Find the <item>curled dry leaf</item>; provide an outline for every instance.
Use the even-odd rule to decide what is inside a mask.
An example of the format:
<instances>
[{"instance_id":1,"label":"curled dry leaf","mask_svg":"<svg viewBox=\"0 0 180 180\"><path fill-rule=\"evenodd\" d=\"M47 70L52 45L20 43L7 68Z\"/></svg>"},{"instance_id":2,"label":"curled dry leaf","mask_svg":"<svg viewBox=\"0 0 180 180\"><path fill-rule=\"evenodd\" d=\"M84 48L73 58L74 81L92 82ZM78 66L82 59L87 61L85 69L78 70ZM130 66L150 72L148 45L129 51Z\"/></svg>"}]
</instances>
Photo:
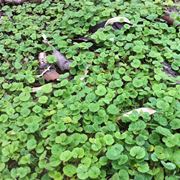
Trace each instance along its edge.
<instances>
[{"instance_id":1,"label":"curled dry leaf","mask_svg":"<svg viewBox=\"0 0 180 180\"><path fill-rule=\"evenodd\" d=\"M131 22L129 21L130 20L125 17L119 16L117 17L111 18L106 21L105 26L109 25L113 25L113 24L118 22L121 23L126 23L131 24Z\"/></svg>"},{"instance_id":2,"label":"curled dry leaf","mask_svg":"<svg viewBox=\"0 0 180 180\"><path fill-rule=\"evenodd\" d=\"M42 88L42 86L38 87L33 87L32 90L33 93L41 90Z\"/></svg>"},{"instance_id":3,"label":"curled dry leaf","mask_svg":"<svg viewBox=\"0 0 180 180\"><path fill-rule=\"evenodd\" d=\"M129 21L130 20L124 17L119 16L117 17L111 18L106 21L103 21L90 28L89 32L91 33L95 33L98 29L103 28L108 25L113 25L111 26L115 29L121 29L124 25L126 23L131 24L131 22Z\"/></svg>"},{"instance_id":4,"label":"curled dry leaf","mask_svg":"<svg viewBox=\"0 0 180 180\"><path fill-rule=\"evenodd\" d=\"M61 71L65 71L70 69L70 66L71 62L65 58L65 56L61 54L58 50L55 49L53 52L53 55L56 57L57 61L56 63L59 68Z\"/></svg>"},{"instance_id":5,"label":"curled dry leaf","mask_svg":"<svg viewBox=\"0 0 180 180\"><path fill-rule=\"evenodd\" d=\"M137 111L139 113L144 112L145 113L149 113L151 115L155 113L156 111L154 109L150 108L137 108L139 109L135 109L129 112L123 114L123 116L128 116L134 112L135 111Z\"/></svg>"}]
</instances>

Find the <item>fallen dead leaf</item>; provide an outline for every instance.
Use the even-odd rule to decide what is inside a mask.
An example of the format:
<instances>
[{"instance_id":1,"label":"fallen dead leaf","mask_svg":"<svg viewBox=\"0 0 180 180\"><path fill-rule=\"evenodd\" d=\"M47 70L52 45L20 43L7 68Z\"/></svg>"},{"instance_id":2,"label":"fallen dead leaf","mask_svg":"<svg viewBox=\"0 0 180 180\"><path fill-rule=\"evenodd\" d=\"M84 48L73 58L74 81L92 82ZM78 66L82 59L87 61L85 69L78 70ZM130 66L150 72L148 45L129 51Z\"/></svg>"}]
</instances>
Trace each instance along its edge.
<instances>
[{"instance_id":1,"label":"fallen dead leaf","mask_svg":"<svg viewBox=\"0 0 180 180\"><path fill-rule=\"evenodd\" d=\"M117 29L115 30L119 29L123 28L123 27L125 23L132 24L126 17L118 16L116 17L114 17L109 19L105 21L103 21L99 23L94 26L92 26L89 30L90 33L95 33L98 29L103 28L108 25L112 25L113 29Z\"/></svg>"},{"instance_id":2,"label":"fallen dead leaf","mask_svg":"<svg viewBox=\"0 0 180 180\"><path fill-rule=\"evenodd\" d=\"M122 23L126 23L130 24L132 23L128 20L130 19L125 18L127 17L118 16L116 17L111 18L106 21L105 26L110 25L111 25L117 22Z\"/></svg>"},{"instance_id":3,"label":"fallen dead leaf","mask_svg":"<svg viewBox=\"0 0 180 180\"><path fill-rule=\"evenodd\" d=\"M155 113L156 111L154 109L150 108L137 108L139 109L135 109L124 114L122 115L124 116L128 116L134 112L135 111L137 111L139 113L144 112L145 113L149 113L151 115Z\"/></svg>"},{"instance_id":4,"label":"fallen dead leaf","mask_svg":"<svg viewBox=\"0 0 180 180\"><path fill-rule=\"evenodd\" d=\"M32 92L36 92L41 90L43 86L39 86L41 87L34 87L32 88Z\"/></svg>"}]
</instances>

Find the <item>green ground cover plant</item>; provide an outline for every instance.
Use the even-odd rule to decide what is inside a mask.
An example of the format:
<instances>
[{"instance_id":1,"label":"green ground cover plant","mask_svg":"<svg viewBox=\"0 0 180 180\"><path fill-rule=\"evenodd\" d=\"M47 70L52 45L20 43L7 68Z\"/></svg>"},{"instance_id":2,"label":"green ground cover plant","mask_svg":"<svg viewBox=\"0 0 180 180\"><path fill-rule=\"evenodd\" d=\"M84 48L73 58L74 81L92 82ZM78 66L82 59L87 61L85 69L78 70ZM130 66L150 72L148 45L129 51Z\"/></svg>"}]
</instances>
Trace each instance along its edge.
<instances>
[{"instance_id":1,"label":"green ground cover plant","mask_svg":"<svg viewBox=\"0 0 180 180\"><path fill-rule=\"evenodd\" d=\"M128 1L118 0L97 0L93 1L87 0L44 0L41 4L27 3L20 5L1 5L1 10L5 13L0 18L0 157L0 179L4 180L21 179L25 180L32 179L53 180L70 179L97 179L126 180L130 179L141 180L180 180L179 170L180 166L180 136L179 132L180 126L180 87L177 83L179 77L170 76L163 71L163 62L169 63L174 71L178 74L180 65L180 52L179 27L179 17L174 13L175 25L169 26L161 17L164 12L164 5L170 2L137 0ZM60 74L60 78L55 83L47 82L41 77L37 78L39 72L38 53L45 51L48 55L48 62L53 64L52 48L43 43L42 33L46 35L52 46L58 49L72 62L70 71ZM89 28L100 22L116 16L122 16L128 18L132 24L126 24L119 30L114 30L110 25L98 30L94 33L89 32ZM153 114L132 112L129 116L123 117L124 113L140 107L148 107L157 111ZM92 42L75 43L72 39L80 36L90 38ZM43 86L39 91L33 93L31 88ZM97 48L90 49L95 43Z\"/></svg>"}]
</instances>

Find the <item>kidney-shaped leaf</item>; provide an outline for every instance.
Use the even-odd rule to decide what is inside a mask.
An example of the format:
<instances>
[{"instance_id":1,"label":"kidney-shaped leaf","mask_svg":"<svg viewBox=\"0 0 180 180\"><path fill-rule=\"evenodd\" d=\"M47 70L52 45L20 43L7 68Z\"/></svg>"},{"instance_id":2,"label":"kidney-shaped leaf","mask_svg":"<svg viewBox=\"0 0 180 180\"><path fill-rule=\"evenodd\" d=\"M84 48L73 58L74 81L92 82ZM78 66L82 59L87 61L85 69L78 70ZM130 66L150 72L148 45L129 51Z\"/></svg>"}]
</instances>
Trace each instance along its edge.
<instances>
[{"instance_id":1,"label":"kidney-shaped leaf","mask_svg":"<svg viewBox=\"0 0 180 180\"><path fill-rule=\"evenodd\" d=\"M111 160L115 160L119 159L120 156L122 151L123 151L124 148L123 147L121 144L116 144L114 145L109 148L108 149L106 153L107 158Z\"/></svg>"}]
</instances>

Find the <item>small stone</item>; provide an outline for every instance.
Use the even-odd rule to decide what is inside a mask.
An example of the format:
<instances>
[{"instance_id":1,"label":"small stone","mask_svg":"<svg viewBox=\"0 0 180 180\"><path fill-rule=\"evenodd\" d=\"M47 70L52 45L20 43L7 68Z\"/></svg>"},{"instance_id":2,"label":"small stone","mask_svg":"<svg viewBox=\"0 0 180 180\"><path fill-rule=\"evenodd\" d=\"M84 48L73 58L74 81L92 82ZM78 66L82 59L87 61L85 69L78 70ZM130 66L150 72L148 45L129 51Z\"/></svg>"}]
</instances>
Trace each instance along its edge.
<instances>
[{"instance_id":1,"label":"small stone","mask_svg":"<svg viewBox=\"0 0 180 180\"><path fill-rule=\"evenodd\" d=\"M61 75L54 70L51 70L47 72L43 75L43 78L47 81L56 81L59 77Z\"/></svg>"},{"instance_id":2,"label":"small stone","mask_svg":"<svg viewBox=\"0 0 180 180\"><path fill-rule=\"evenodd\" d=\"M166 15L162 16L162 19L166 21L168 25L173 25L174 21L169 15Z\"/></svg>"}]
</instances>

